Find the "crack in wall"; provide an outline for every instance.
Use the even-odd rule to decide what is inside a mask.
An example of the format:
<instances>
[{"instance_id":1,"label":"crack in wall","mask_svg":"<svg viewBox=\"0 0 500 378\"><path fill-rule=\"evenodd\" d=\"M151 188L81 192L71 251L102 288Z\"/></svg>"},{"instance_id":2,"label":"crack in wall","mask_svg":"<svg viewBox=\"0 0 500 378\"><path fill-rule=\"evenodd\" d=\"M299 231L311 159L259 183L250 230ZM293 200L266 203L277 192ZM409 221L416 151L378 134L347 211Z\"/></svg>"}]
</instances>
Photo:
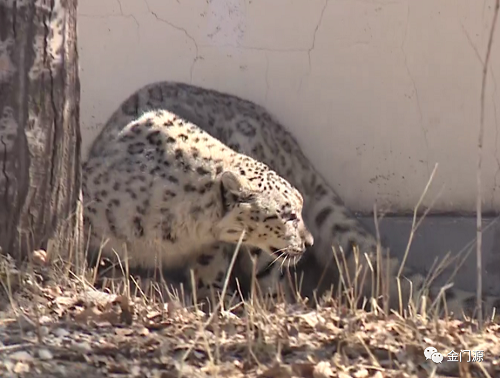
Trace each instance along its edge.
<instances>
[{"instance_id":1,"label":"crack in wall","mask_svg":"<svg viewBox=\"0 0 500 378\"><path fill-rule=\"evenodd\" d=\"M311 54L315 47L317 33L322 23L324 15L328 5L329 1L330 0L325 0L325 2L322 8L312 36L311 46L306 50L308 57L308 69L306 73L301 77L298 88L298 93L301 91L303 82L306 78L310 76L312 68L311 61Z\"/></svg>"},{"instance_id":2,"label":"crack in wall","mask_svg":"<svg viewBox=\"0 0 500 378\"><path fill-rule=\"evenodd\" d=\"M218 44L217 47L227 48L227 47L239 49L245 51L271 52L286 53L292 52L307 53L308 57L308 71L302 78L299 87L299 91L302 84L302 80L306 77L310 75L311 69L311 54L315 47L317 34L322 22L329 0L325 0L324 4L320 12L318 20L314 29L311 44L309 47L301 48L270 48L254 46L247 46L239 44ZM193 36L184 28L175 24L170 21L159 16L156 12L152 10L147 0L143 0L149 13L154 16L156 20L164 23L172 28L181 32L193 43L195 54L193 61L190 68L190 81L192 84L194 69L197 61L203 59L199 54L200 47L211 47L214 45L208 44L199 44ZM96 15L81 13L77 14L82 17L95 18L102 18L115 17L119 16L133 19L137 27L138 37L140 40L139 28L140 30L140 24L136 17L132 14L125 14L120 0L116 0L119 10L119 14L106 14Z\"/></svg>"},{"instance_id":3,"label":"crack in wall","mask_svg":"<svg viewBox=\"0 0 500 378\"><path fill-rule=\"evenodd\" d=\"M132 19L136 25L137 35L138 39L140 39L140 26L138 21L134 15L126 14L105 14L97 15L81 13L79 11L78 16L78 17L89 18L102 19L116 17L122 17L128 19Z\"/></svg>"},{"instance_id":4,"label":"crack in wall","mask_svg":"<svg viewBox=\"0 0 500 378\"><path fill-rule=\"evenodd\" d=\"M140 39L140 25L136 17L132 14L125 14L121 3L120 0L116 0L117 5L118 3L119 10L119 14L101 14L97 15L89 14L78 12L78 17L96 18L99 19L115 17L123 17L128 19L132 19L136 25L137 35L139 41Z\"/></svg>"},{"instance_id":5,"label":"crack in wall","mask_svg":"<svg viewBox=\"0 0 500 378\"><path fill-rule=\"evenodd\" d=\"M266 90L265 92L264 103L267 104L269 89L270 89L269 82L269 58L267 52L265 55L266 62L265 77Z\"/></svg>"},{"instance_id":6,"label":"crack in wall","mask_svg":"<svg viewBox=\"0 0 500 378\"><path fill-rule=\"evenodd\" d=\"M481 64L482 67L484 65L483 60L480 55L470 36L462 22L461 21L461 26L462 30L468 41L470 46L473 50L476 56L476 57Z\"/></svg>"},{"instance_id":7,"label":"crack in wall","mask_svg":"<svg viewBox=\"0 0 500 378\"><path fill-rule=\"evenodd\" d=\"M121 0L116 0L119 8L120 10L120 15L126 18L130 18L133 19L136 24L137 28L138 37L140 40L139 27L139 23L138 21L133 14L124 14L121 2L119 1Z\"/></svg>"},{"instance_id":8,"label":"crack in wall","mask_svg":"<svg viewBox=\"0 0 500 378\"><path fill-rule=\"evenodd\" d=\"M413 92L414 93L419 117L420 128L421 128L423 135L424 143L426 147L426 160L425 162L427 170L427 175L430 176L431 172L429 165L429 144L427 135L427 131L424 125L423 120L423 115L419 96L415 81L413 77L407 61L407 55L405 50L405 46L407 39L409 25L410 13L410 4L408 0L407 4L406 27L400 49L403 54L404 60L404 64L409 78L412 84Z\"/></svg>"},{"instance_id":9,"label":"crack in wall","mask_svg":"<svg viewBox=\"0 0 500 378\"><path fill-rule=\"evenodd\" d=\"M166 24L174 29L180 31L193 43L195 50L195 56L192 62L190 69L190 83L192 83L193 77L193 73L195 65L198 60L202 58L199 54L199 48L195 38L190 35L186 29L176 25L171 22L160 17L153 11L151 9L147 0L143 0L148 10L157 20Z\"/></svg>"},{"instance_id":10,"label":"crack in wall","mask_svg":"<svg viewBox=\"0 0 500 378\"><path fill-rule=\"evenodd\" d=\"M308 67L309 71L308 74L310 74L311 68L311 54L315 47L317 33L320 27L326 10L329 2L328 0L325 0L325 2L322 9L317 23L313 33L312 43L310 47L307 51L308 55Z\"/></svg>"}]
</instances>

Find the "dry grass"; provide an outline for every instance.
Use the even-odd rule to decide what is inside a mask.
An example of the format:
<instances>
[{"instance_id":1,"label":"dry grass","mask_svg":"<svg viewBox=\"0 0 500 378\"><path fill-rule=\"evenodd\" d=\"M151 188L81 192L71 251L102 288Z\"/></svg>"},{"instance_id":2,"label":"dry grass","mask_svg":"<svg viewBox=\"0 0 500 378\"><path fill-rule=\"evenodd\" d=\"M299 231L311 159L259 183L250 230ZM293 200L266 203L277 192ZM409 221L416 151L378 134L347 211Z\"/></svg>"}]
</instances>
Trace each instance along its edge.
<instances>
[{"instance_id":1,"label":"dry grass","mask_svg":"<svg viewBox=\"0 0 500 378\"><path fill-rule=\"evenodd\" d=\"M8 258L2 258L0 276L4 294L0 303L0 377L110 377L270 377L274 378L301 377L307 378L336 377L426 377L430 376L495 377L500 376L500 325L488 324L480 331L476 323L414 315L405 318L394 313L358 311L327 297L315 311L304 304L277 304L268 310L257 297L236 306L237 316L218 305L211 315L185 305L174 298L164 301L149 300L147 295L136 295L125 279L109 293L92 288L94 272L88 272L87 277L66 276L53 267L43 266L43 254L38 253L32 264L19 271ZM425 359L424 349L432 345L445 355L452 350L479 350L484 352L484 362L450 362L445 359L441 365Z\"/></svg>"}]
</instances>

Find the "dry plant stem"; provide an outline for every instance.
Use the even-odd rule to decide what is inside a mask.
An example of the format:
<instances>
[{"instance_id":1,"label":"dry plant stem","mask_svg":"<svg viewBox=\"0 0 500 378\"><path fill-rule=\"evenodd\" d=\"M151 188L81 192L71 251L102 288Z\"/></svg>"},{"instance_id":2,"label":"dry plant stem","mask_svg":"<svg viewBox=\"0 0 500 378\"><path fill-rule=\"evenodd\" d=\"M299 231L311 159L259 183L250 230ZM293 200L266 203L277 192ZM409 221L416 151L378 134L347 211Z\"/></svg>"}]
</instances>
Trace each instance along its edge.
<instances>
[{"instance_id":1,"label":"dry plant stem","mask_svg":"<svg viewBox=\"0 0 500 378\"><path fill-rule=\"evenodd\" d=\"M403 258L401 262L399 270L396 279L398 287L399 299L399 307L401 311L403 308L402 297L401 293L402 293L400 281L400 277L406 262L409 252L416 230L425 216L429 210L426 211L417 224L417 217L418 211L427 192L433 180L435 174L437 170L438 164L436 163L427 183L414 209L411 229L409 238Z\"/></svg>"},{"instance_id":2,"label":"dry plant stem","mask_svg":"<svg viewBox=\"0 0 500 378\"><path fill-rule=\"evenodd\" d=\"M376 202L374 205L374 222L376 234L377 246L376 254L377 256L377 262L382 250L381 245L378 214L377 209ZM375 298L378 298L378 296L380 292L380 283L378 279L376 281ZM388 309L386 305L387 301L385 301L383 305L383 306L385 313L389 313L387 311ZM374 277L372 273L372 291L375 286L374 283ZM373 273L373 269L372 267L372 271Z\"/></svg>"},{"instance_id":3,"label":"dry plant stem","mask_svg":"<svg viewBox=\"0 0 500 378\"><path fill-rule=\"evenodd\" d=\"M436 163L427 183L421 195L417 204L414 209L413 215L412 226L409 238L403 258L398 273L398 279L401 274L407 258L415 233L417 227L420 223L419 221L417 225L417 214L420 207L424 198L427 193L431 183L432 183L435 174L437 170L438 164Z\"/></svg>"},{"instance_id":4,"label":"dry plant stem","mask_svg":"<svg viewBox=\"0 0 500 378\"><path fill-rule=\"evenodd\" d=\"M224 312L224 305L223 301L225 297L230 277L232 271L242 243L246 231L244 229L241 234L237 244L230 263L227 274L226 275L222 292L220 296L220 307Z\"/></svg>"},{"instance_id":5,"label":"dry plant stem","mask_svg":"<svg viewBox=\"0 0 500 378\"><path fill-rule=\"evenodd\" d=\"M484 134L484 120L485 98L486 81L488 72L488 67L493 43L493 39L499 12L500 4L500 0L496 0L495 5L492 23L491 25L487 48L486 55L483 65L482 80L480 103L481 108L480 115L480 120L478 138L478 149L477 172L477 199L476 203L477 221L477 306L479 327L482 328L483 315L482 308L482 216L481 177L482 155L482 150Z\"/></svg>"},{"instance_id":6,"label":"dry plant stem","mask_svg":"<svg viewBox=\"0 0 500 378\"><path fill-rule=\"evenodd\" d=\"M189 349L184 353L182 360L184 362L192 351L196 345L201 335L203 335L206 328L212 321L217 314L219 310L223 304L223 300L221 299L216 306L212 311L212 313L205 323L200 327L200 333L196 337ZM227 289L228 277L230 276L232 268L234 265L234 261L237 259L233 256L230 267L227 274L225 284L223 289L223 293L221 294L221 298L223 298L225 293L225 289ZM239 251L245 232L244 230L241 235L235 250L235 255ZM192 271L191 270L191 277L193 288L196 288L194 278ZM193 289L193 294L195 302L195 307L197 310L196 302L197 300L195 291L197 290Z\"/></svg>"}]
</instances>

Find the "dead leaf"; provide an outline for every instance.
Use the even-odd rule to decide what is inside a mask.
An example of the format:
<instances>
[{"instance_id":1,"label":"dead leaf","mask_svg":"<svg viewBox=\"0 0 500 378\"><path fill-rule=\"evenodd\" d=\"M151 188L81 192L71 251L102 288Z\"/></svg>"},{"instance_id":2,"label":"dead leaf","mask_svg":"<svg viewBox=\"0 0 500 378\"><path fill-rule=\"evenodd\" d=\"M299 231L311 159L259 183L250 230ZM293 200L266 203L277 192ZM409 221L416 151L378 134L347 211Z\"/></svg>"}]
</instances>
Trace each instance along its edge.
<instances>
[{"instance_id":1,"label":"dead leaf","mask_svg":"<svg viewBox=\"0 0 500 378\"><path fill-rule=\"evenodd\" d=\"M133 306L131 306L129 298L127 296L121 295L116 298L114 302L119 304L121 309L121 313L120 317L121 321L122 322L128 325L131 325L133 321L133 315L134 311Z\"/></svg>"},{"instance_id":2,"label":"dead leaf","mask_svg":"<svg viewBox=\"0 0 500 378\"><path fill-rule=\"evenodd\" d=\"M287 366L279 365L275 365L258 376L258 378L293 378L291 368Z\"/></svg>"},{"instance_id":3,"label":"dead leaf","mask_svg":"<svg viewBox=\"0 0 500 378\"><path fill-rule=\"evenodd\" d=\"M356 378L365 378L369 377L369 373L366 369L362 368L359 370L352 374Z\"/></svg>"},{"instance_id":4,"label":"dead leaf","mask_svg":"<svg viewBox=\"0 0 500 378\"><path fill-rule=\"evenodd\" d=\"M315 364L311 363L295 363L297 364L292 364L292 371L294 375L302 378L316 378L316 376L314 376ZM323 377L318 377L321 378Z\"/></svg>"},{"instance_id":5,"label":"dead leaf","mask_svg":"<svg viewBox=\"0 0 500 378\"><path fill-rule=\"evenodd\" d=\"M28 373L30 370L30 366L27 364L23 362L18 362L14 367L13 371L17 374Z\"/></svg>"},{"instance_id":6,"label":"dead leaf","mask_svg":"<svg viewBox=\"0 0 500 378\"><path fill-rule=\"evenodd\" d=\"M41 249L33 252L32 257L33 264L40 266L43 266L47 264L47 253L45 250Z\"/></svg>"},{"instance_id":7,"label":"dead leaf","mask_svg":"<svg viewBox=\"0 0 500 378\"><path fill-rule=\"evenodd\" d=\"M85 309L79 313L78 313L74 316L74 320L77 322L82 323L87 323L92 320L95 321L99 321L99 319L102 314L102 312L95 307L90 307L86 309Z\"/></svg>"},{"instance_id":8,"label":"dead leaf","mask_svg":"<svg viewBox=\"0 0 500 378\"><path fill-rule=\"evenodd\" d=\"M327 378L334 377L334 372L332 371L330 363L326 361L321 361L314 367L313 374L313 378Z\"/></svg>"}]
</instances>

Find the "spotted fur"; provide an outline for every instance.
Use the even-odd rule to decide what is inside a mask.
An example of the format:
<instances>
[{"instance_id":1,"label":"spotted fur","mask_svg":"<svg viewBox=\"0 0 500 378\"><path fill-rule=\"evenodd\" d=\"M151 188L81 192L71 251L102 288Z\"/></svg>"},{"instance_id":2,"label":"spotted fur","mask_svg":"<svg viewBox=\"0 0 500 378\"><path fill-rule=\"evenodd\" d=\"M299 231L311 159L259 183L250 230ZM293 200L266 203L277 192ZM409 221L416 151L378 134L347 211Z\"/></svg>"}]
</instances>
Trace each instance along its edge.
<instances>
[{"instance_id":1,"label":"spotted fur","mask_svg":"<svg viewBox=\"0 0 500 378\"><path fill-rule=\"evenodd\" d=\"M268 253L271 259L281 258L294 264L313 240L302 219L303 198L298 191L264 164L232 150L194 124L167 110L156 110L147 112L126 124L97 149L93 149L83 168L83 189L86 216L85 221L89 233L90 249L96 251L107 238L103 251L105 256L114 258L114 250L121 259L129 256L129 267L149 268L159 263L168 268L181 267L194 261L204 289L208 281L221 281L221 275L206 273L208 264L221 266L217 243L236 244L243 232L242 245L255 247Z\"/></svg>"},{"instance_id":2,"label":"spotted fur","mask_svg":"<svg viewBox=\"0 0 500 378\"><path fill-rule=\"evenodd\" d=\"M266 109L249 101L213 90L175 82L158 82L141 88L124 101L111 117L91 147L90 157L104 156L102 152L111 149L117 135L124 127L149 109L165 109L195 124L232 149L265 163L283 177L301 193L304 199L304 220L316 241L305 256L313 256L319 268L330 267L325 276L326 281L335 285L339 283L341 269L345 270L353 286L356 279L362 296L373 297L374 277L382 278L380 285L387 285L380 292L389 292L390 307L398 308L398 286L394 279L400 267L400 261L387 255L385 250L381 250L382 261L377 262L377 240L362 225L345 206L340 198L305 156L294 138ZM268 288L276 282L288 287L278 267L269 269L270 259L264 254L259 254L257 273ZM422 275L406 267L402 272L400 283L404 299L416 294L425 281ZM469 310L473 294L451 288L447 291L448 309L458 314L462 310ZM342 269L333 263L332 245L338 251L343 251L346 264ZM239 263L242 273L250 271L249 254L243 253ZM488 297L486 301L489 308L500 305L497 299ZM439 292L439 287L430 287L430 300L435 298ZM306 275L320 277L322 271L305 271ZM360 254L355 253L355 246L359 249ZM223 265L217 269L226 269ZM372 269L381 271L372 273Z\"/></svg>"}]
</instances>

